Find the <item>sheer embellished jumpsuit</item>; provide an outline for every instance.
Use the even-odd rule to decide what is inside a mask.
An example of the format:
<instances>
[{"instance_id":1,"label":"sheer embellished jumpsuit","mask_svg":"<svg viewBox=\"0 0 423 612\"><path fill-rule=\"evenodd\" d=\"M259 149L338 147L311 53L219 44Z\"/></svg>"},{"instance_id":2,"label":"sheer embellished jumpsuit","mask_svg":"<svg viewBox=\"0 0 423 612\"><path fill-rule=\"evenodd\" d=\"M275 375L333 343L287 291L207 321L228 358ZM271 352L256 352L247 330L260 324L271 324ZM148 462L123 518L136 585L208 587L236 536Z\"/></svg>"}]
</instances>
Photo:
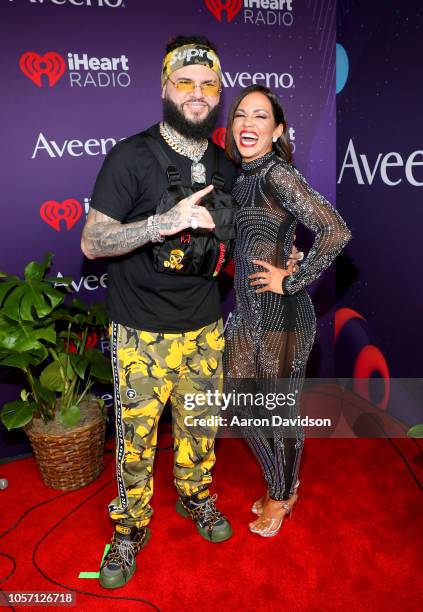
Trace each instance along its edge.
<instances>
[{"instance_id":1,"label":"sheer embellished jumpsuit","mask_svg":"<svg viewBox=\"0 0 423 612\"><path fill-rule=\"evenodd\" d=\"M225 378L234 390L238 381L238 390L268 393L272 391L290 393L299 398L308 358L315 338L316 319L312 302L305 288L325 270L352 236L344 221L327 200L311 188L295 167L271 152L254 161L242 164L242 171L233 188L233 195L238 205L236 220L236 239L234 249L236 306L227 326L224 365ZM273 427L271 438L258 427L251 428L246 435L249 444L260 462L271 498L275 500L287 500L292 493L297 480L304 440L304 433L301 425ZM251 286L249 275L263 269L251 260L261 259L279 268L286 268L292 248L297 220L315 234L314 242L307 256L296 272L282 281L283 295L269 291L257 294L257 286ZM284 409L284 417L295 420L299 413L299 400ZM254 405L247 409L253 417L257 410Z\"/></svg>"}]
</instances>

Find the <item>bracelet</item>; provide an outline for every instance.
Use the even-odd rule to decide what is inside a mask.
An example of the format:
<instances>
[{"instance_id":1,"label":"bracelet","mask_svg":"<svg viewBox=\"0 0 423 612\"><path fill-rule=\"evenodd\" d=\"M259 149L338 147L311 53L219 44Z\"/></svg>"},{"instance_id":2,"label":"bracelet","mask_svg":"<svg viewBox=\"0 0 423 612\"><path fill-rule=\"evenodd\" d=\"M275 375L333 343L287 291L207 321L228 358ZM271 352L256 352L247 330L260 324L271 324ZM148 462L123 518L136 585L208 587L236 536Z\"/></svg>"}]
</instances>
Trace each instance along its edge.
<instances>
[{"instance_id":1,"label":"bracelet","mask_svg":"<svg viewBox=\"0 0 423 612\"><path fill-rule=\"evenodd\" d=\"M159 223L159 215L153 215L147 218L147 226L146 230L150 241L153 242L164 242L165 238L160 234Z\"/></svg>"}]
</instances>

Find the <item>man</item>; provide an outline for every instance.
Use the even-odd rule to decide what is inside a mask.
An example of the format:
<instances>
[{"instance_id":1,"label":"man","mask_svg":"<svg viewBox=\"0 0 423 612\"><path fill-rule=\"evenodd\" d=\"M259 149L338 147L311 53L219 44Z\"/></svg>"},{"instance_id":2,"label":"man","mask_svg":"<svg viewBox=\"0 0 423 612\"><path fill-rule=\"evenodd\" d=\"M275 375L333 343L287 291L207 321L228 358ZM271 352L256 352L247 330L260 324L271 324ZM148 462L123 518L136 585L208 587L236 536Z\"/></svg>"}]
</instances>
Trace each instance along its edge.
<instances>
[{"instance_id":1,"label":"man","mask_svg":"<svg viewBox=\"0 0 423 612\"><path fill-rule=\"evenodd\" d=\"M199 205L201 198L214 188L210 185L217 154L220 172L225 180L224 190L230 192L235 176L235 170L220 148L207 139L218 117L221 86L220 62L213 46L206 38L178 36L167 45L162 71L163 122L148 129L147 134L160 142L168 157L179 170L183 184L199 189L164 214L156 215L156 207L166 186L166 175L140 133L121 141L108 154L97 178L81 243L82 252L89 258L110 257L107 305L110 321L112 362L114 371L117 445L117 479L119 496L109 504L109 515L116 525L111 545L100 570L100 584L106 588L117 588L129 581L136 569L135 557L149 538L148 524L153 511L150 505L153 488L152 474L159 419L167 400L171 400L174 425L174 470L175 484L179 497L177 509L182 515L192 518L200 535L210 542L221 542L233 535L229 522L217 508L209 492L211 469L215 463L214 446L215 428L211 427L195 438L184 422L184 394L198 391L205 379L221 380L221 361L224 343L219 291L216 279L197 276L176 276L155 272L147 246L190 227L214 230L214 221L206 208ZM212 407L204 406L191 409L189 415L205 417L212 413Z\"/></svg>"}]
</instances>

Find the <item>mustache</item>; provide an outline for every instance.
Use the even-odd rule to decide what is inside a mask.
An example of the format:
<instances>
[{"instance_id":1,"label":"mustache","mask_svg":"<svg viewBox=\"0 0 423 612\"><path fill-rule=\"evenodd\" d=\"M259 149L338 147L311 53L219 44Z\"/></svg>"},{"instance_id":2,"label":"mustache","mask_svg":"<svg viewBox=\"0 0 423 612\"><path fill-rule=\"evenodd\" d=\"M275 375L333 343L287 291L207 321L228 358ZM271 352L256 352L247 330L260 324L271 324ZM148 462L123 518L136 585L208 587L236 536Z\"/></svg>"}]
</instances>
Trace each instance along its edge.
<instances>
[{"instance_id":1,"label":"mustache","mask_svg":"<svg viewBox=\"0 0 423 612\"><path fill-rule=\"evenodd\" d=\"M210 107L210 106L208 102L206 100L202 99L195 98L191 98L182 103L182 106L186 105L185 104L194 102L199 103L205 104L209 109Z\"/></svg>"}]
</instances>

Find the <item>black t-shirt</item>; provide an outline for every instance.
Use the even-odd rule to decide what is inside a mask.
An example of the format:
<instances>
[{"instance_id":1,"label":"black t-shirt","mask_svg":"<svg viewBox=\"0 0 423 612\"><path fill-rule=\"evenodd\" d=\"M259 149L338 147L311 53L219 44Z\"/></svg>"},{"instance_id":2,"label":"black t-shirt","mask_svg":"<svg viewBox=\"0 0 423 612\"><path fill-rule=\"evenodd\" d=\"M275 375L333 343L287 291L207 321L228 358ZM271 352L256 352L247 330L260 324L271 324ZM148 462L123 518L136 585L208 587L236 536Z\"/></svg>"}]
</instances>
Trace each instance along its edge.
<instances>
[{"instance_id":1,"label":"black t-shirt","mask_svg":"<svg viewBox=\"0 0 423 612\"><path fill-rule=\"evenodd\" d=\"M146 248L141 247L130 253L109 260L107 306L109 318L113 321L140 330L171 333L194 330L217 320L221 315L220 296L217 279L192 276L174 276L156 272ZM91 207L125 224L141 220L154 213L164 191L167 187L167 180L164 172L140 135L136 134L116 144L107 155L96 181L91 200ZM236 172L234 166L226 157L222 149L209 140L209 145L201 161L206 167L206 185L210 184L214 168L214 154L219 155L219 170L225 180L225 191L231 192ZM154 137L159 139L172 163L179 168L183 185L191 186L191 160L175 152L161 137L158 123L146 131Z\"/></svg>"}]
</instances>

